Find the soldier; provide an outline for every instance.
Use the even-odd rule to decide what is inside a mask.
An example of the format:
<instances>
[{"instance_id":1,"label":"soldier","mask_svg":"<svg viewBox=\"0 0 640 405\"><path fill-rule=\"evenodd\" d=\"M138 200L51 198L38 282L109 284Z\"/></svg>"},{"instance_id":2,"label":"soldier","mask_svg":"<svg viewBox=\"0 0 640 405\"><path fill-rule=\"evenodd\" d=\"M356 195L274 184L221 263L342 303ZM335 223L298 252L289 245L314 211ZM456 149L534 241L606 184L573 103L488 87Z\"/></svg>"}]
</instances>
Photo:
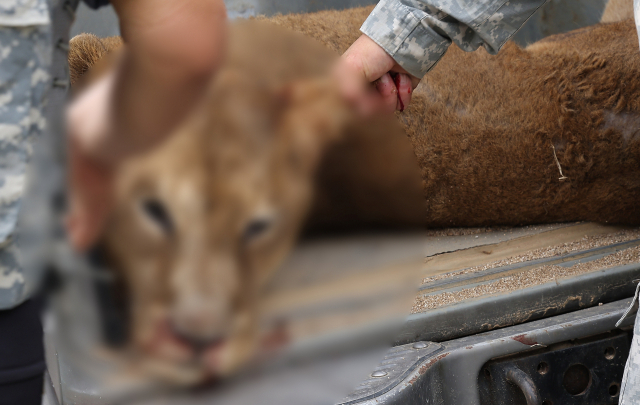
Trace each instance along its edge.
<instances>
[{"instance_id":1,"label":"soldier","mask_svg":"<svg viewBox=\"0 0 640 405\"><path fill-rule=\"evenodd\" d=\"M362 35L344 54L336 69L337 78L346 97L352 100L364 115L379 111L400 111L411 101L411 93L421 79L440 59L452 42L465 51L473 51L482 45L490 54L496 54L502 47L546 0L399 0L381 0L361 27ZM636 317L633 339L621 386L619 403L623 405L640 404L640 317ZM634 0L635 21L640 38L640 0ZM360 83L375 83L376 93ZM640 283L631 306L620 322L633 307L640 290Z\"/></svg>"},{"instance_id":2,"label":"soldier","mask_svg":"<svg viewBox=\"0 0 640 405\"><path fill-rule=\"evenodd\" d=\"M28 299L32 293L34 284L28 275L23 272L14 235L24 188L26 167L30 156L30 144L32 139L40 136L46 127L42 106L47 88L50 84L49 70L51 59L50 32L50 16L46 1L15 0L0 2L0 310L0 404L39 404L42 398L43 374L45 368L42 341L42 327L39 320L39 310L36 302Z\"/></svg>"},{"instance_id":3,"label":"soldier","mask_svg":"<svg viewBox=\"0 0 640 405\"><path fill-rule=\"evenodd\" d=\"M67 127L70 143L71 210L69 214L69 237L77 250L84 250L94 242L107 215L111 171L126 157L150 147L171 131L199 99L223 55L226 29L226 11L222 0L111 0L119 17L122 35L128 47L122 52L115 70L86 91L69 109ZM61 128L61 119L68 79L66 66L69 30L79 0L0 0L0 404L41 404L45 364L38 304L32 299L39 275L25 270L24 259L19 253L17 239L18 218L24 203L25 177L35 138L49 139L50 149L60 148L63 137L53 133ZM106 4L109 0L85 0L93 8ZM45 97L49 103L45 112ZM26 222L38 222L28 217Z\"/></svg>"}]
</instances>

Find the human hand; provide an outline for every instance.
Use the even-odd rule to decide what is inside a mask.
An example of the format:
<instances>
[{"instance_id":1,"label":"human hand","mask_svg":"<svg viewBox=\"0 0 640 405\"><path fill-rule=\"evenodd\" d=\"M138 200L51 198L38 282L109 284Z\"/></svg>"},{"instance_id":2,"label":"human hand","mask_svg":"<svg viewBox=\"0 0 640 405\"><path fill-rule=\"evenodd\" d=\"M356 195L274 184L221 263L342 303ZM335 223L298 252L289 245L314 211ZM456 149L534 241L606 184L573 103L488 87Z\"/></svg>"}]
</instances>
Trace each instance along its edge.
<instances>
[{"instance_id":1,"label":"human hand","mask_svg":"<svg viewBox=\"0 0 640 405\"><path fill-rule=\"evenodd\" d=\"M67 108L68 156L69 169L68 178L69 211L66 218L67 233L72 246L79 251L86 251L95 244L107 220L112 204L114 162L104 160L100 154L101 140L108 136L109 103L113 82L113 75L107 75L84 92Z\"/></svg>"},{"instance_id":2,"label":"human hand","mask_svg":"<svg viewBox=\"0 0 640 405\"><path fill-rule=\"evenodd\" d=\"M149 150L166 138L188 115L205 94L208 83L223 61L227 42L226 8L223 0L110 0L120 20L120 28L126 47L118 51L118 56L107 62L108 72L88 87L74 100L67 113L67 125L69 141L69 161L70 209L67 219L68 236L76 249L85 250L95 244L107 220L112 204L113 173L125 159Z\"/></svg>"},{"instance_id":3,"label":"human hand","mask_svg":"<svg viewBox=\"0 0 640 405\"><path fill-rule=\"evenodd\" d=\"M407 72L382 48L366 35L361 35L342 56L334 70L334 76L338 82L343 95L347 100L353 103L359 112L366 116L382 112L390 113L396 110L401 111L410 103L412 92L418 84L420 80ZM370 86L371 82L375 86Z\"/></svg>"}]
</instances>

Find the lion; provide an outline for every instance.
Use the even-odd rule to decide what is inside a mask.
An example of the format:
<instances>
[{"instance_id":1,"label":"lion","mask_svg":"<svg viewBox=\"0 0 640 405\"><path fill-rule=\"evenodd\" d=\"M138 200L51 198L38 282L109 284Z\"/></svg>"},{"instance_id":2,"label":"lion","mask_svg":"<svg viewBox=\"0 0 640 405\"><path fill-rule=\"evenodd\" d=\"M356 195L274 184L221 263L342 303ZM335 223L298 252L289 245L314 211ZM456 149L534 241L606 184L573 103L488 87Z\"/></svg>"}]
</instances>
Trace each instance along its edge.
<instances>
[{"instance_id":1,"label":"lion","mask_svg":"<svg viewBox=\"0 0 640 405\"><path fill-rule=\"evenodd\" d=\"M262 21L250 21L233 25L227 60L210 85L206 100L177 132L155 150L127 162L116 176L116 204L101 244L111 266L123 280L127 290L132 346L141 355L165 360L182 370L186 367L197 369L199 378L226 376L245 364L257 349L256 312L262 287L293 247L313 208L314 230L325 230L337 227L415 226L424 218L421 182L415 155L399 124L392 116L364 123L354 116L325 77L337 56L317 42ZM74 94L107 68L97 63L122 45L118 38L102 39L84 33L71 41L70 66ZM349 182L355 183L364 170L375 174L355 190L348 189ZM345 160L352 160L352 169L349 173L333 170ZM335 189L335 178L342 178L346 190ZM323 190L315 186L324 183L334 188ZM324 173L317 172L320 166L326 167Z\"/></svg>"}]
</instances>

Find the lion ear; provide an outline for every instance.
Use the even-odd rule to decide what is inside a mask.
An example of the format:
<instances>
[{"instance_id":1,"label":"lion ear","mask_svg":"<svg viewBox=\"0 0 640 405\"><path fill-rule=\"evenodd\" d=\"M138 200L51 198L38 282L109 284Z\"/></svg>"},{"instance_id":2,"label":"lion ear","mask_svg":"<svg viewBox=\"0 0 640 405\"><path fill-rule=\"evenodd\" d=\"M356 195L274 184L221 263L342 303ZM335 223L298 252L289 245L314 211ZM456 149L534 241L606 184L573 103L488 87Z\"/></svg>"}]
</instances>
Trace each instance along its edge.
<instances>
[{"instance_id":1,"label":"lion ear","mask_svg":"<svg viewBox=\"0 0 640 405\"><path fill-rule=\"evenodd\" d=\"M109 54L122 46L122 39L119 37L111 37L102 39L92 34L85 33L76 36L70 40L70 47L68 55L68 59L70 74L70 83L73 88L79 87L80 83L87 72L102 60Z\"/></svg>"},{"instance_id":2,"label":"lion ear","mask_svg":"<svg viewBox=\"0 0 640 405\"><path fill-rule=\"evenodd\" d=\"M353 119L354 115L347 103L343 100L333 82L323 79L309 79L288 83L280 89L277 97L280 109L279 126L278 132L289 140L294 147L300 166L311 170L315 170L328 147L342 139Z\"/></svg>"},{"instance_id":3,"label":"lion ear","mask_svg":"<svg viewBox=\"0 0 640 405\"><path fill-rule=\"evenodd\" d=\"M354 113L347 103L340 96L335 83L327 79L310 79L289 83L280 89L278 99L283 107L282 125L283 129L295 137L313 138L318 146L324 146L341 138L346 128L354 119Z\"/></svg>"}]
</instances>

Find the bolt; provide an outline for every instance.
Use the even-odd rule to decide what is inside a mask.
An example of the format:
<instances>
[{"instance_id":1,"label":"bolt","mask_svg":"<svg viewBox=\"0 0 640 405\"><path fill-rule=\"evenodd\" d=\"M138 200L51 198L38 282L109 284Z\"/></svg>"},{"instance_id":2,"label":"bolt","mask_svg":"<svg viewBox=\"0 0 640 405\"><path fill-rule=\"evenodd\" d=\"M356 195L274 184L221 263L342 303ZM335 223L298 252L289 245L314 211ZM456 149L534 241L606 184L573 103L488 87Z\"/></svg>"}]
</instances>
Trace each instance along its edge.
<instances>
[{"instance_id":1,"label":"bolt","mask_svg":"<svg viewBox=\"0 0 640 405\"><path fill-rule=\"evenodd\" d=\"M423 349L427 347L428 345L427 343L423 342L417 342L413 344L413 348L416 349Z\"/></svg>"},{"instance_id":2,"label":"bolt","mask_svg":"<svg viewBox=\"0 0 640 405\"><path fill-rule=\"evenodd\" d=\"M386 376L388 373L385 371L380 370L372 373L371 376L377 378Z\"/></svg>"}]
</instances>

